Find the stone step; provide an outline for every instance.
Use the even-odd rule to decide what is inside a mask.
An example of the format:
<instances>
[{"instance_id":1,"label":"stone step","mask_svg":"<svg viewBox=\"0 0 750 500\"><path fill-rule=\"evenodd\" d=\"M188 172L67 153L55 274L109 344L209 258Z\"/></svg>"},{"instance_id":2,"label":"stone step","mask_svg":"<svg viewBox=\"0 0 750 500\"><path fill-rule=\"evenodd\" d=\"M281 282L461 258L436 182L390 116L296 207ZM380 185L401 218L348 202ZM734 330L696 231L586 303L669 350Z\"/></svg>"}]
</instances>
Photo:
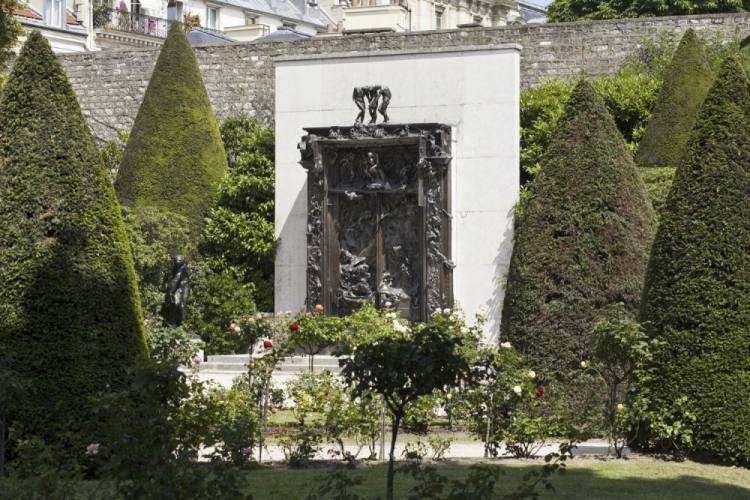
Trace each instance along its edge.
<instances>
[{"instance_id":1,"label":"stone step","mask_svg":"<svg viewBox=\"0 0 750 500\"><path fill-rule=\"evenodd\" d=\"M246 369L244 365L232 365L220 363L213 363L208 362L202 363L198 370L201 372L217 372L242 374L246 372ZM287 365L281 364L273 371L278 372L289 372L293 373L300 372L308 371L308 365ZM341 369L336 365L323 366L316 363L314 366L314 371L317 372L327 370L337 374Z\"/></svg>"},{"instance_id":2,"label":"stone step","mask_svg":"<svg viewBox=\"0 0 750 500\"><path fill-rule=\"evenodd\" d=\"M234 364L245 364L250 356L241 354L239 355L211 355L207 356L207 362L225 363ZM320 363L323 364L338 365L338 357L322 354L314 356L314 362L316 365ZM307 365L308 361L308 356L304 355L286 357L281 363L294 364L302 364Z\"/></svg>"},{"instance_id":3,"label":"stone step","mask_svg":"<svg viewBox=\"0 0 750 500\"><path fill-rule=\"evenodd\" d=\"M245 373L248 359L248 355L216 355L209 356L207 361L201 363L198 367L199 372L207 374L211 373L234 374L239 375ZM276 368L275 372L281 372L294 373L308 370L308 356L293 356L282 360ZM340 369L337 357L326 355L315 356L314 363L314 371L318 372L325 370L329 370L335 373L339 373Z\"/></svg>"}]
</instances>

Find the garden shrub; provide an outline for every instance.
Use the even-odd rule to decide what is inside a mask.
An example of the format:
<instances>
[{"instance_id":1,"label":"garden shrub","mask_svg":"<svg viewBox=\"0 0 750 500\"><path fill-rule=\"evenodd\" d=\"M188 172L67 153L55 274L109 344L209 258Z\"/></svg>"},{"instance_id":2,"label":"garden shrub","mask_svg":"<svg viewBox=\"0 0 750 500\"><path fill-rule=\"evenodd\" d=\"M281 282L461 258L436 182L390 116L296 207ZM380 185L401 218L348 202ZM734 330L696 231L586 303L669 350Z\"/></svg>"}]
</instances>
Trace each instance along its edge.
<instances>
[{"instance_id":1,"label":"garden shrub","mask_svg":"<svg viewBox=\"0 0 750 500\"><path fill-rule=\"evenodd\" d=\"M240 281L251 287L256 304L261 310L268 311L273 310L273 278L276 241L274 229L274 134L272 129L264 127L256 120L242 117L229 117L221 124L221 133L228 159L229 169L220 186L218 203L208 212L202 243L202 252L215 269L233 271Z\"/></svg>"},{"instance_id":2,"label":"garden shrub","mask_svg":"<svg viewBox=\"0 0 750 500\"><path fill-rule=\"evenodd\" d=\"M490 345L479 347L472 361L472 376L468 385L463 388L456 402L457 409L464 414L468 430L484 443L485 456L496 457L500 454L503 443L511 454L524 457L534 456L549 438L566 435L566 430L562 424L562 414L558 408L560 399L554 386L549 379L545 380L523 363L522 357L507 342L500 345Z\"/></svg>"},{"instance_id":3,"label":"garden shrub","mask_svg":"<svg viewBox=\"0 0 750 500\"><path fill-rule=\"evenodd\" d=\"M372 394L365 394L358 398L352 398L351 393L329 370L318 373L303 372L288 385L289 395L294 403L293 412L299 423L304 424L309 415L317 417L314 424L318 426L327 441L337 446L335 455L348 462L356 460L365 446L369 448L369 458L376 458L377 441L380 435L381 415L381 405ZM353 454L345 449L345 441L353 442L359 448Z\"/></svg>"},{"instance_id":4,"label":"garden shrub","mask_svg":"<svg viewBox=\"0 0 750 500\"><path fill-rule=\"evenodd\" d=\"M639 172L643 181L651 203L657 216L660 215L663 208L673 180L675 168L671 167L646 167L644 168L639 168Z\"/></svg>"},{"instance_id":5,"label":"garden shrub","mask_svg":"<svg viewBox=\"0 0 750 500\"><path fill-rule=\"evenodd\" d=\"M345 329L345 324L342 318L335 316L328 316L324 314L322 308L318 311L302 313L289 321L289 342L295 349L309 356L309 367L311 372L314 368L314 356L336 345L343 336Z\"/></svg>"},{"instance_id":6,"label":"garden shrub","mask_svg":"<svg viewBox=\"0 0 750 500\"><path fill-rule=\"evenodd\" d=\"M636 163L643 167L667 167L676 168L685 152L689 134L694 124L699 109L713 80L713 75L701 43L693 30L689 28L683 36L663 77L663 83L636 156Z\"/></svg>"},{"instance_id":7,"label":"garden shrub","mask_svg":"<svg viewBox=\"0 0 750 500\"><path fill-rule=\"evenodd\" d=\"M178 23L173 23L158 59L126 146L115 185L120 203L132 207L156 207L188 217L197 226L201 226L206 212L215 200L219 183L227 170L227 162L217 122L214 116L195 57L185 34Z\"/></svg>"},{"instance_id":8,"label":"garden shrub","mask_svg":"<svg viewBox=\"0 0 750 500\"><path fill-rule=\"evenodd\" d=\"M128 382L128 368L147 355L133 261L113 189L66 75L43 35L33 31L24 46L0 100L0 278L0 365L9 366L30 384L28 402L13 415L16 424L23 427L24 433L36 435L49 445L61 447L75 457L81 457L95 430L89 397L102 387L119 388Z\"/></svg>"},{"instance_id":9,"label":"garden shrub","mask_svg":"<svg viewBox=\"0 0 750 500\"><path fill-rule=\"evenodd\" d=\"M134 208L122 207L122 213L128 238L133 256L142 309L146 317L155 318L161 315L168 283L173 274L173 255L184 254L190 261L195 254L195 245L193 241L195 233L190 222L186 217L154 207L144 207Z\"/></svg>"},{"instance_id":10,"label":"garden shrub","mask_svg":"<svg viewBox=\"0 0 750 500\"><path fill-rule=\"evenodd\" d=\"M257 420L252 407L240 405L243 395L228 397L225 392L180 371L176 357L170 356L162 360L145 360L133 368L129 386L100 394L95 407L102 419L111 422L92 454L102 477L100 484L104 498L123 499L164 499L245 498L246 478L234 464L246 462L241 446L253 447L251 439ZM201 448L213 449L210 463L199 463L197 459Z\"/></svg>"},{"instance_id":11,"label":"garden shrub","mask_svg":"<svg viewBox=\"0 0 750 500\"><path fill-rule=\"evenodd\" d=\"M354 397L359 397L365 394L380 394L391 416L391 441L387 474L387 489L386 497L390 500L394 498L394 473L396 441L400 425L404 418L407 407L420 397L431 394L437 390L454 387L469 376L470 370L469 360L463 353L468 344L477 345L477 331L466 328L462 319L447 309L434 312L431 323L411 323L399 317L397 312L387 308L377 314L381 319L371 331L358 334L359 339L366 340L348 348L350 356L341 360L342 377L351 389ZM360 317L373 314L373 306L363 306L361 316L352 323L361 328Z\"/></svg>"},{"instance_id":12,"label":"garden shrub","mask_svg":"<svg viewBox=\"0 0 750 500\"><path fill-rule=\"evenodd\" d=\"M750 461L750 408L744 395L750 382L750 264L750 207L747 202L750 191L750 130L748 80L738 60L732 57L725 62L700 111L683 161L677 169L672 187L666 202L648 265L640 317L650 338L661 340L660 347L654 349L651 376L645 386L652 413L669 413L671 419L685 423L693 419L691 443L677 441L676 445L729 460ZM650 437L659 439L652 426ZM681 408L676 407L678 401L685 401Z\"/></svg>"},{"instance_id":13,"label":"garden shrub","mask_svg":"<svg viewBox=\"0 0 750 500\"><path fill-rule=\"evenodd\" d=\"M118 130L115 138L109 139L99 145L99 150L106 168L113 182L115 181L128 139L129 133L123 130Z\"/></svg>"},{"instance_id":14,"label":"garden shrub","mask_svg":"<svg viewBox=\"0 0 750 500\"><path fill-rule=\"evenodd\" d=\"M628 381L640 374L651 358L651 348L657 344L649 341L642 326L637 322L627 319L613 318L598 322L593 328L594 344L593 357L591 362L582 361L581 368L599 378L606 385L607 399L605 411L610 447L617 458L622 458L625 447L630 444L634 437L631 427L634 412L630 411L625 404L626 388ZM631 401L638 397L636 383L631 388Z\"/></svg>"},{"instance_id":15,"label":"garden shrub","mask_svg":"<svg viewBox=\"0 0 750 500\"><path fill-rule=\"evenodd\" d=\"M563 375L590 357L592 345L589 332L610 304L624 303L626 309L633 317L637 311L649 246L653 234L654 216L642 182L628 150L602 100L588 81L581 80L573 92L543 161L542 169L532 184L517 216L515 238L502 314L501 339L511 341L529 363L547 376Z\"/></svg>"},{"instance_id":16,"label":"garden shrub","mask_svg":"<svg viewBox=\"0 0 750 500\"><path fill-rule=\"evenodd\" d=\"M546 80L536 87L522 90L520 107L521 133L521 176L522 184L528 183L538 173L543 157L556 129L558 120L563 113L567 101L575 85L575 80ZM639 72L626 66L617 75L600 77L591 81L597 92L601 97L632 152L636 151L649 117L661 83L659 78L647 72Z\"/></svg>"},{"instance_id":17,"label":"garden shrub","mask_svg":"<svg viewBox=\"0 0 750 500\"><path fill-rule=\"evenodd\" d=\"M241 332L236 332L231 323L239 318L256 313L251 291L244 285L229 271L215 272L203 259L195 262L190 268L191 278L190 298L188 302L188 316L184 326L187 330L196 334L206 343L206 354L248 353L249 344L247 337Z\"/></svg>"}]
</instances>

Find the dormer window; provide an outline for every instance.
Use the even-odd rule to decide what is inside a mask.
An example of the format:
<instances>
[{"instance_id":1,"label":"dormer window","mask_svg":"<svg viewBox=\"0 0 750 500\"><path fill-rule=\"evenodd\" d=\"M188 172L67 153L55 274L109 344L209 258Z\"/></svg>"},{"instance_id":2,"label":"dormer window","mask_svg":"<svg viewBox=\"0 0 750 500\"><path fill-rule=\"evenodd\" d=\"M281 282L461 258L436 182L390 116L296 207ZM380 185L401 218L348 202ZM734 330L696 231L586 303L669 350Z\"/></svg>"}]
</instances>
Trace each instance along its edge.
<instances>
[{"instance_id":1,"label":"dormer window","mask_svg":"<svg viewBox=\"0 0 750 500\"><path fill-rule=\"evenodd\" d=\"M217 30L219 29L219 9L214 7L207 7L207 16L206 27L210 29Z\"/></svg>"},{"instance_id":2,"label":"dormer window","mask_svg":"<svg viewBox=\"0 0 750 500\"><path fill-rule=\"evenodd\" d=\"M66 5L65 0L44 0L44 20L46 24L57 27L62 28L66 27Z\"/></svg>"}]
</instances>

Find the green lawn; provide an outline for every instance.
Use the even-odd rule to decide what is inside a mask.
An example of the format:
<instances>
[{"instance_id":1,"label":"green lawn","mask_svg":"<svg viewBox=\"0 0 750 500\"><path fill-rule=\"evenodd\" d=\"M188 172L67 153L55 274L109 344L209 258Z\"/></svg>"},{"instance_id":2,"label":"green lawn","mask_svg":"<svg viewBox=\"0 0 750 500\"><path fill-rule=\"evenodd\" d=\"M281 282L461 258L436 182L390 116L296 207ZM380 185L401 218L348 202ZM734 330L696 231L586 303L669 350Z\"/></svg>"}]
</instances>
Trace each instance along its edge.
<instances>
[{"instance_id":1,"label":"green lawn","mask_svg":"<svg viewBox=\"0 0 750 500\"><path fill-rule=\"evenodd\" d=\"M606 461L591 459L575 459L569 462L567 473L553 477L553 484L558 492L545 494L542 498L569 499L604 499L608 500L641 499L665 500L670 499L750 499L750 470L742 468L701 464L693 462L675 463L642 458L632 460ZM251 472L253 500L276 499L292 500L303 499L311 492L315 491L328 472L326 468L290 469L278 467ZM384 496L385 484L385 469L383 465L364 466L349 473L365 478L363 482L355 491L369 497ZM515 461L504 461L500 466L507 472L501 479L498 492L510 492L519 481L524 471L537 466ZM396 476L396 497L406 499L408 491L413 483L409 477L400 474ZM446 464L438 466L441 473L456 478L466 473L466 465Z\"/></svg>"}]
</instances>

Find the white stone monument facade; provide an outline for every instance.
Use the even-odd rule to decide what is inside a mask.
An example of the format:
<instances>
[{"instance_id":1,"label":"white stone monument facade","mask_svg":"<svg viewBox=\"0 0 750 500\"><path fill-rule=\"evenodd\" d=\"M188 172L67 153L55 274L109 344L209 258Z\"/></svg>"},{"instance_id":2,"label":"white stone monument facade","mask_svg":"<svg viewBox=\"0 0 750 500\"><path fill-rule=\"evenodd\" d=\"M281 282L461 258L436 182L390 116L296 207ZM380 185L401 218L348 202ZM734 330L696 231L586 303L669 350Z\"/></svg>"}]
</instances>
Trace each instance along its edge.
<instances>
[{"instance_id":1,"label":"white stone monument facade","mask_svg":"<svg viewBox=\"0 0 750 500\"><path fill-rule=\"evenodd\" d=\"M275 306L278 311L299 310L306 305L308 261L308 172L301 166L298 145L307 128L351 127L358 111L352 99L353 88L372 85L388 86L392 96L388 110L391 124L441 124L450 128L450 172L447 178L450 191L450 262L455 265L452 271L452 292L455 305L462 308L469 319L479 312L486 314L485 338L490 342L497 337L502 306L504 282L512 247L513 210L519 195L519 139L520 47L515 44L477 47L454 47L429 51L403 51L284 57L276 58L276 234L280 241L275 266Z\"/></svg>"}]
</instances>

